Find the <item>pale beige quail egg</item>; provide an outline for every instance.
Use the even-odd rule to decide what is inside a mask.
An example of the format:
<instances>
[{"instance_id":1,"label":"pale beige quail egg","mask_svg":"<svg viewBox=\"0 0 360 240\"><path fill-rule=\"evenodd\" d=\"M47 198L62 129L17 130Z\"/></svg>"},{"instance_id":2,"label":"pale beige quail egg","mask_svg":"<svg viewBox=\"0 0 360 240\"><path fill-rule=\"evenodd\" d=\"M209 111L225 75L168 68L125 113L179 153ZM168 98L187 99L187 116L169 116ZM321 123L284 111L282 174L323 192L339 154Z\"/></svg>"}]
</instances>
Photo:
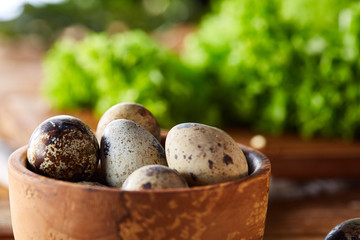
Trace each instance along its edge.
<instances>
[{"instance_id":1,"label":"pale beige quail egg","mask_svg":"<svg viewBox=\"0 0 360 240\"><path fill-rule=\"evenodd\" d=\"M219 183L240 178L248 174L248 166L246 158L239 145L226 133L220 129L202 124L192 123L182 123L172 128L169 132L167 136L165 145L167 161L169 167L177 170L180 174L184 176L188 183L193 186Z\"/></svg>"},{"instance_id":2,"label":"pale beige quail egg","mask_svg":"<svg viewBox=\"0 0 360 240\"><path fill-rule=\"evenodd\" d=\"M136 170L131 174L128 177L125 181L122 187L122 190L143 190L156 189L179 188L184 188L188 187L186 180L175 170L174 170L162 165L148 165L140 168Z\"/></svg>"},{"instance_id":3,"label":"pale beige quail egg","mask_svg":"<svg viewBox=\"0 0 360 240\"><path fill-rule=\"evenodd\" d=\"M133 103L120 103L115 105L110 108L103 114L98 123L96 133L98 140L100 140L103 132L106 126L112 121L118 119L126 119L131 120L137 123L147 130L152 134L160 141L160 128L158 123L156 119L150 111L143 106L139 104Z\"/></svg>"},{"instance_id":4,"label":"pale beige quail egg","mask_svg":"<svg viewBox=\"0 0 360 240\"><path fill-rule=\"evenodd\" d=\"M59 115L48 119L41 123L34 131L29 142L27 154L28 161L31 169L43 175L58 179L73 181L84 181L90 179L94 173L98 165L99 157L99 144L94 134L86 124L79 119L71 116L63 115Z\"/></svg>"},{"instance_id":5,"label":"pale beige quail egg","mask_svg":"<svg viewBox=\"0 0 360 240\"><path fill-rule=\"evenodd\" d=\"M166 165L166 159L164 150L160 143L153 135L138 124L130 120L124 119L118 119L109 123L104 130L101 140L100 155L101 157L102 169L105 179L110 186L115 187L121 187L126 178L136 169L146 165L157 164Z\"/></svg>"}]
</instances>

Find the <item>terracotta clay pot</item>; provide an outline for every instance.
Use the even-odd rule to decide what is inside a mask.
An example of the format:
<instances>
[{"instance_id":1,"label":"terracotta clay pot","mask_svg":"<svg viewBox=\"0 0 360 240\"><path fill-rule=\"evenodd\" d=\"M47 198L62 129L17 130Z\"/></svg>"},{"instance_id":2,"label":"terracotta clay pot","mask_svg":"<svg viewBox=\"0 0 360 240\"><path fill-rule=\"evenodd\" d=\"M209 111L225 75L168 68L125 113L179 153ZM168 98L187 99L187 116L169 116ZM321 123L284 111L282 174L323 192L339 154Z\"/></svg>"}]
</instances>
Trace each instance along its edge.
<instances>
[{"instance_id":1,"label":"terracotta clay pot","mask_svg":"<svg viewBox=\"0 0 360 240\"><path fill-rule=\"evenodd\" d=\"M122 191L115 188L85 185L57 180L38 175L27 169L26 158L27 146L18 149L9 157L9 184L11 215L14 235L17 240L86 240L90 239L99 240L125 239L144 240L196 239L217 240L221 239L258 240L263 238L267 208L270 171L270 162L263 154L241 145L249 164L249 176L230 182L186 189L157 190L147 191Z\"/></svg>"}]
</instances>

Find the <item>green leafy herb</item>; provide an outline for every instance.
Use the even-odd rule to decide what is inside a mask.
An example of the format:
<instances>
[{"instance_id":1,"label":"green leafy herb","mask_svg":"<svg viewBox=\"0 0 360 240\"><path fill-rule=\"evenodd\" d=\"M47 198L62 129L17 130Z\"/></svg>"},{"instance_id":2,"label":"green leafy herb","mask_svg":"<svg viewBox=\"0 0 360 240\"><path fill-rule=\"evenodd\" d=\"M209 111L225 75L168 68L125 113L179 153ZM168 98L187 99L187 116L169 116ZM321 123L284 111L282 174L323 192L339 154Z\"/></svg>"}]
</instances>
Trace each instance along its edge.
<instances>
[{"instance_id":1,"label":"green leafy herb","mask_svg":"<svg viewBox=\"0 0 360 240\"><path fill-rule=\"evenodd\" d=\"M178 122L185 121L201 121L210 124L216 124L212 116L212 108L207 109L206 104L207 97L206 88L196 83L196 75L177 60L177 56L161 47L143 32L138 30L115 35L111 37L104 34L94 34L89 36L83 41L79 42L64 40L57 42L48 53L44 62L45 76L44 89L46 94L54 107L59 108L90 108L101 114L114 104L121 102L135 102L143 104L156 116L163 127L169 127Z\"/></svg>"},{"instance_id":2,"label":"green leafy herb","mask_svg":"<svg viewBox=\"0 0 360 240\"><path fill-rule=\"evenodd\" d=\"M184 62L202 71L204 75L213 77L224 94L221 98L222 122L252 126L266 132L279 133L286 131L296 131L307 138L317 134L325 136L340 136L351 139L360 133L360 63L359 59L360 33L360 4L356 1L312 0L273 0L261 1L241 0L222 0L215 6L214 13L204 18L198 31L188 38L185 51L182 56Z\"/></svg>"},{"instance_id":3,"label":"green leafy herb","mask_svg":"<svg viewBox=\"0 0 360 240\"><path fill-rule=\"evenodd\" d=\"M93 108L100 114L113 104L125 101L139 102L151 110L156 116L163 127L169 127L178 122L196 121L218 126L221 124L231 126L256 128L269 133L279 134L285 131L296 132L305 137L317 135L336 137L353 138L360 136L360 2L348 0L344 1L328 0L267 0L262 1L242 0L223 0L214 2L212 13L204 17L199 26L198 30L186 39L184 51L178 56L160 46L141 31L132 31L111 37L101 34L91 35L81 42L60 41L49 51L45 63L46 76L45 89L54 106L62 108L77 107L86 107Z\"/></svg>"}]
</instances>

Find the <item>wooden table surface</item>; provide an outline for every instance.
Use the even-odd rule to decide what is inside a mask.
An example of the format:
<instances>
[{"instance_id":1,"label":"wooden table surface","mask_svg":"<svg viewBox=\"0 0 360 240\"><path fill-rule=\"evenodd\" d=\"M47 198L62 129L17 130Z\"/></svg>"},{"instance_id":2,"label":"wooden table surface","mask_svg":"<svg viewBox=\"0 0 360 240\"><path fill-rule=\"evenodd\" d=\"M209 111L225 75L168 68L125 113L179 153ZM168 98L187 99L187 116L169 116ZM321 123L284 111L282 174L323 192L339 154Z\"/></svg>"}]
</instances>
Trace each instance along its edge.
<instances>
[{"instance_id":1,"label":"wooden table surface","mask_svg":"<svg viewBox=\"0 0 360 240\"><path fill-rule=\"evenodd\" d=\"M360 182L360 142L346 142L335 140L316 139L309 141L303 140L291 135L283 136L265 136L268 144L261 150L270 158L272 165L273 178L271 184L269 206L264 240L322 240L327 233L332 227L345 220L356 217L360 217ZM0 43L0 106L0 137L13 149L26 144L32 132L39 123L48 117L57 114L51 110L45 100L41 98L39 93L42 79L41 64L42 52L30 45L5 45ZM12 239L8 193L6 188L0 186L0 240ZM239 142L249 145L251 139L255 133L249 131L232 129L228 132ZM98 120L89 112L73 112L72 114L82 119L94 129Z\"/></svg>"}]
</instances>

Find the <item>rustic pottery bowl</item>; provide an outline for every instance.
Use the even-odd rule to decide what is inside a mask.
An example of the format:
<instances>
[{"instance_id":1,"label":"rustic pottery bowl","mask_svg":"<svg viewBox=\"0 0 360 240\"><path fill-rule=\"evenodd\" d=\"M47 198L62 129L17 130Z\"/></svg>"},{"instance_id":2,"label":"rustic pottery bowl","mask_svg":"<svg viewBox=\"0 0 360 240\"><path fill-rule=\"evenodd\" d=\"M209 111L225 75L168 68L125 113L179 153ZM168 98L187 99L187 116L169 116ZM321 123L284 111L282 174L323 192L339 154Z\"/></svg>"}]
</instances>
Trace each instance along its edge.
<instances>
[{"instance_id":1,"label":"rustic pottery bowl","mask_svg":"<svg viewBox=\"0 0 360 240\"><path fill-rule=\"evenodd\" d=\"M217 240L221 239L258 240L263 238L265 221L267 209L270 171L270 163L266 156L257 151L241 145L249 164L249 175L237 180L219 184L198 187L166 190L136 191L123 191L119 189L102 186L91 186L57 180L39 175L27 169L26 158L27 146L18 149L9 157L9 187L12 224L14 235L17 240L104 240L121 239L148 240L194 239Z\"/></svg>"}]
</instances>

